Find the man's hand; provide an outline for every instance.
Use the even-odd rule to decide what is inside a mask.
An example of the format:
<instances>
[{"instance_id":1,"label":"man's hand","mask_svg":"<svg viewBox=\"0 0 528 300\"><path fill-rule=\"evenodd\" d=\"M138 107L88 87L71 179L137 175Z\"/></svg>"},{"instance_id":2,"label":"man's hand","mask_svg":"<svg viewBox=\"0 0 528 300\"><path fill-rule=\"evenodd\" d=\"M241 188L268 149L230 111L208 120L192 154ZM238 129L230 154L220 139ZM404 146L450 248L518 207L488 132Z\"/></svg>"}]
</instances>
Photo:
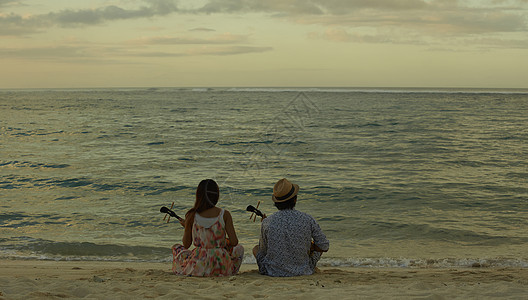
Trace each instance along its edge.
<instances>
[{"instance_id":1,"label":"man's hand","mask_svg":"<svg viewBox=\"0 0 528 300\"><path fill-rule=\"evenodd\" d=\"M310 250L310 254L314 252L315 251L323 253L323 252L327 252L329 250L323 250L320 248L312 241L311 244Z\"/></svg>"}]
</instances>

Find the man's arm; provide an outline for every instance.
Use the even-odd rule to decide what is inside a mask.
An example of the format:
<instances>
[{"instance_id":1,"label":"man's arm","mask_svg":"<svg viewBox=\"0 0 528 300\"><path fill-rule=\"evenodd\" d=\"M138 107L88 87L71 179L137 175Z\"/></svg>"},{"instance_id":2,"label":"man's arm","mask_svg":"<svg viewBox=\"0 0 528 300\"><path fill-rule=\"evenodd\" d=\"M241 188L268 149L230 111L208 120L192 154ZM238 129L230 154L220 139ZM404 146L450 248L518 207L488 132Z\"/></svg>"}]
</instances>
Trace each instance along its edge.
<instances>
[{"instance_id":1,"label":"man's arm","mask_svg":"<svg viewBox=\"0 0 528 300\"><path fill-rule=\"evenodd\" d=\"M261 225L261 232L259 242L258 252L257 257L261 257L265 256L267 253L267 226L266 222L263 222ZM258 262L258 258L257 259Z\"/></svg>"},{"instance_id":2,"label":"man's arm","mask_svg":"<svg viewBox=\"0 0 528 300\"><path fill-rule=\"evenodd\" d=\"M322 231L318 223L313 219L312 226L312 237L314 242L313 243L313 250L320 252L327 252L329 249L329 242L325 235Z\"/></svg>"}]
</instances>

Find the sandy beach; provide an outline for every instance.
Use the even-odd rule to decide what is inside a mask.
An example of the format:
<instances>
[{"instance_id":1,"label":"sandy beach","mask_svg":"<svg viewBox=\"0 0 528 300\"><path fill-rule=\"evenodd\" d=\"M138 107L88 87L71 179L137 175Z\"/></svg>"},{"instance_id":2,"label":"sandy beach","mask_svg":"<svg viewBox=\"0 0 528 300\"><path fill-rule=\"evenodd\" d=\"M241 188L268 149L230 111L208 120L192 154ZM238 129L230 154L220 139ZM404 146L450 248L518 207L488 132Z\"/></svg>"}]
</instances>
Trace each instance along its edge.
<instances>
[{"instance_id":1,"label":"sandy beach","mask_svg":"<svg viewBox=\"0 0 528 300\"><path fill-rule=\"evenodd\" d=\"M323 267L314 275L289 278L275 278L259 275L255 265L244 265L239 275L229 277L202 278L177 276L170 273L170 264L152 263L56 261L40 261L0 260L0 299L55 299L66 298L111 299L163 298L170 299L184 298L193 299L318 299L322 298L345 299L451 299L455 298L462 299L526 299L528 295L528 269L459 268L455 269L371 268L341 268Z\"/></svg>"}]
</instances>

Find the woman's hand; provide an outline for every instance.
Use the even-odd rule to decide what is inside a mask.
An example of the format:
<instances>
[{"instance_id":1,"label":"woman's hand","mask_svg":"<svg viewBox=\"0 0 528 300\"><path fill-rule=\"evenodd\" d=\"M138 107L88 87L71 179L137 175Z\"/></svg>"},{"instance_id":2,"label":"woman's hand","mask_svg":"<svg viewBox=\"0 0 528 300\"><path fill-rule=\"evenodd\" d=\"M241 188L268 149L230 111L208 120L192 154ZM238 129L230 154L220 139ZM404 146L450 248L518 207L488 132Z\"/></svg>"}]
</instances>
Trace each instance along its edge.
<instances>
[{"instance_id":1,"label":"woman's hand","mask_svg":"<svg viewBox=\"0 0 528 300\"><path fill-rule=\"evenodd\" d=\"M231 246L232 247L238 245L238 240L234 227L231 215L229 211L225 210L224 213L224 218L225 228L227 235L226 239L227 238L228 240L227 245Z\"/></svg>"}]
</instances>

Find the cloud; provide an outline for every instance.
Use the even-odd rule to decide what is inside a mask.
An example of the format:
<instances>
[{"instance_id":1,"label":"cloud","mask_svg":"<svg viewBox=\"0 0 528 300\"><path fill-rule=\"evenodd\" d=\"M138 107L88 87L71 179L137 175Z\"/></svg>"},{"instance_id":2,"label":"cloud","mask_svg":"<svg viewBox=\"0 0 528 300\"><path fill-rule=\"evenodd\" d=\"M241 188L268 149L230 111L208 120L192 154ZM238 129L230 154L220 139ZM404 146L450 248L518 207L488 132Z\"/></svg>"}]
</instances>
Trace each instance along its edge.
<instances>
[{"instance_id":1,"label":"cloud","mask_svg":"<svg viewBox=\"0 0 528 300\"><path fill-rule=\"evenodd\" d=\"M203 47L190 49L184 52L159 52L161 51L153 52L132 52L123 55L131 56L148 57L168 58L169 57L197 56L224 56L246 54L267 52L274 49L271 47L263 47L241 46L223 46L221 47Z\"/></svg>"},{"instance_id":2,"label":"cloud","mask_svg":"<svg viewBox=\"0 0 528 300\"><path fill-rule=\"evenodd\" d=\"M155 1L148 1L148 6L143 6L136 9L126 9L113 5L95 9L68 10L64 10L57 13L52 12L41 17L49 20L61 26L82 25L92 25L110 21L142 18L167 15L179 11L174 1L166 0L157 0Z\"/></svg>"},{"instance_id":3,"label":"cloud","mask_svg":"<svg viewBox=\"0 0 528 300\"><path fill-rule=\"evenodd\" d=\"M127 44L142 45L181 45L204 44L229 44L244 43L248 41L248 35L237 35L226 33L221 35L217 35L209 38L181 37L154 37L144 38L133 40L126 42Z\"/></svg>"},{"instance_id":4,"label":"cloud","mask_svg":"<svg viewBox=\"0 0 528 300\"><path fill-rule=\"evenodd\" d=\"M494 0L472 1L448 0L267 0L206 0L194 3L192 8L183 9L177 6L177 0L141 0L137 6L126 6L109 5L92 9L64 10L28 16L0 13L0 36L17 36L44 32L55 26L64 27L78 27L109 23L113 21L164 16L171 14L213 14L218 13L229 14L258 13L277 18L281 21L307 25L317 25L323 28L319 33L312 33L311 37L320 38L337 42L354 42L369 43L376 42L425 44L429 38L438 38L459 37L475 35L497 35L505 33L525 33L528 29L528 0ZM247 42L247 37L233 35L228 37L207 38L185 37L156 37L136 40L129 43L166 45L189 44L231 44ZM188 30L190 32L213 32L212 28L199 27ZM17 3L19 1L0 0L0 7ZM130 5L139 1L121 1Z\"/></svg>"},{"instance_id":5,"label":"cloud","mask_svg":"<svg viewBox=\"0 0 528 300\"><path fill-rule=\"evenodd\" d=\"M391 31L392 32L378 32L374 34L368 34L357 32L343 28L329 28L322 32L313 32L309 33L308 37L314 39L322 39L334 42L345 43L394 44L416 45L427 46L429 50L444 51L461 51L470 47L482 51L487 51L493 49L528 49L528 40L516 38L514 34L504 35L477 35L436 37L432 38L424 35Z\"/></svg>"},{"instance_id":6,"label":"cloud","mask_svg":"<svg viewBox=\"0 0 528 300\"><path fill-rule=\"evenodd\" d=\"M213 29L200 27L198 28L194 28L189 30L189 31L202 32L211 32L216 30Z\"/></svg>"},{"instance_id":7,"label":"cloud","mask_svg":"<svg viewBox=\"0 0 528 300\"><path fill-rule=\"evenodd\" d=\"M360 9L404 10L407 9L424 9L431 5L423 0L401 0L397 1L391 0L313 0L309 1L303 0L270 0L266 1L258 0L247 0L243 1L237 0L211 0L202 7L196 10L196 12L207 13L225 13L248 12L262 12L283 13L293 15L309 14L313 15L332 14L344 14L356 11Z\"/></svg>"},{"instance_id":8,"label":"cloud","mask_svg":"<svg viewBox=\"0 0 528 300\"><path fill-rule=\"evenodd\" d=\"M107 47L85 46L80 45L73 46L18 48L0 48L0 58L13 59L27 59L43 61L88 63L96 61L115 62L121 61L115 57L146 57L161 58L191 56L223 56L266 52L274 49L270 47L244 46L206 46L189 49L185 51L175 52L165 51L155 51L153 52L130 49L126 47ZM115 59L108 59L113 57Z\"/></svg>"},{"instance_id":9,"label":"cloud","mask_svg":"<svg viewBox=\"0 0 528 300\"><path fill-rule=\"evenodd\" d=\"M482 11L476 12L468 12L463 14L457 13L450 15L445 15L442 23L449 25L454 31L464 33L474 33L497 32L510 32L527 31L526 17L510 13L498 11Z\"/></svg>"},{"instance_id":10,"label":"cloud","mask_svg":"<svg viewBox=\"0 0 528 300\"><path fill-rule=\"evenodd\" d=\"M20 48L0 48L0 58L9 58L7 59L17 58L39 60L58 61L62 61L71 59L88 58L94 58L95 56L90 53L90 49L86 47L78 46L59 46L57 47L42 47Z\"/></svg>"},{"instance_id":11,"label":"cloud","mask_svg":"<svg viewBox=\"0 0 528 300\"><path fill-rule=\"evenodd\" d=\"M465 42L469 44L485 46L487 50L491 48L498 49L502 49L506 48L513 49L528 49L528 40L524 39L521 40L517 39L513 39L505 37L506 38L475 38L467 39Z\"/></svg>"},{"instance_id":12,"label":"cloud","mask_svg":"<svg viewBox=\"0 0 528 300\"><path fill-rule=\"evenodd\" d=\"M144 0L147 4L134 9L127 9L112 5L91 9L82 9L76 10L68 9L57 12L51 12L44 14L32 15L25 17L11 13L12 14L0 14L0 35L16 35L41 32L51 27L56 26L65 27L95 25L112 21L134 19L168 15L178 11L175 0L152 0L148 1ZM7 4L14 1L1 0L0 4Z\"/></svg>"},{"instance_id":13,"label":"cloud","mask_svg":"<svg viewBox=\"0 0 528 300\"><path fill-rule=\"evenodd\" d=\"M272 0L265 1L258 0L209 0L203 7L196 9L194 13L236 13L255 12L268 13L302 24L317 24L325 26L343 26L353 28L364 26L375 28L392 27L402 27L425 34L468 34L494 32L511 32L528 31L528 26L526 17L528 0L492 0L475 2L451 0L401 0L397 1L391 0Z\"/></svg>"},{"instance_id":14,"label":"cloud","mask_svg":"<svg viewBox=\"0 0 528 300\"><path fill-rule=\"evenodd\" d=\"M383 44L387 43L398 44L405 44L422 45L429 44L415 35L397 34L393 31L391 32L370 34L355 32L350 32L343 28L337 28L334 27L326 29L323 33L315 32L309 33L308 37L314 39L322 39L335 42L342 42L346 43L350 42L357 43L372 43Z\"/></svg>"},{"instance_id":15,"label":"cloud","mask_svg":"<svg viewBox=\"0 0 528 300\"><path fill-rule=\"evenodd\" d=\"M206 47L193 49L187 52L188 55L221 55L219 56L232 55L244 54L253 53L257 53L266 52L274 49L271 47L264 47L242 46L230 46L226 47Z\"/></svg>"},{"instance_id":16,"label":"cloud","mask_svg":"<svg viewBox=\"0 0 528 300\"><path fill-rule=\"evenodd\" d=\"M51 62L58 63L107 63L122 63L121 56L127 53L130 49L119 47L100 46L91 44L87 45L80 42L71 41L75 45L55 46L48 46L16 48L15 47L7 48L0 48L0 59L16 59Z\"/></svg>"},{"instance_id":17,"label":"cloud","mask_svg":"<svg viewBox=\"0 0 528 300\"><path fill-rule=\"evenodd\" d=\"M528 30L526 15L515 11L481 7L479 8L457 7L440 5L427 10L411 11L400 11L396 13L392 11L380 10L368 10L339 15L305 16L299 16L294 21L303 24L317 24L327 26L343 26L353 28L363 27L380 28L388 27L397 28L405 28L418 31L424 34L447 34L451 33L462 34L467 34L491 32L516 32Z\"/></svg>"},{"instance_id":18,"label":"cloud","mask_svg":"<svg viewBox=\"0 0 528 300\"><path fill-rule=\"evenodd\" d=\"M0 0L0 7L5 6L14 5L18 5L20 4L19 1L9 0Z\"/></svg>"},{"instance_id":19,"label":"cloud","mask_svg":"<svg viewBox=\"0 0 528 300\"><path fill-rule=\"evenodd\" d=\"M284 0L286 1L274 0L263 1L255 0L248 0L244 1L236 0L211 0L202 7L193 11L196 13L227 13L250 12L286 13L301 14L322 14L323 12L320 7L311 1L301 0Z\"/></svg>"},{"instance_id":20,"label":"cloud","mask_svg":"<svg viewBox=\"0 0 528 300\"><path fill-rule=\"evenodd\" d=\"M294 22L355 27L367 25L372 27L393 26L416 27L426 26L432 31L437 31L466 33L528 31L526 15L528 0L492 0L475 2L448 0L336 0L209 0L201 7L190 9L179 9L175 0L143 0L144 5L133 8L125 8L113 5L90 9L69 9L24 17L13 14L0 14L0 35L15 35L41 32L53 26L69 27L95 25L114 21L163 16L175 13L186 14L201 14L224 13L234 14L250 12L267 13L273 16L280 16ZM0 6L18 2L9 0L0 0ZM207 28L195 28L191 31L209 31L214 30Z\"/></svg>"},{"instance_id":21,"label":"cloud","mask_svg":"<svg viewBox=\"0 0 528 300\"><path fill-rule=\"evenodd\" d=\"M319 39L323 39L336 42L368 42L372 43L373 42L377 43L381 41L373 36L364 35L362 36L356 33L350 33L346 30L342 28L330 28L321 33L312 32L309 35L310 38Z\"/></svg>"},{"instance_id":22,"label":"cloud","mask_svg":"<svg viewBox=\"0 0 528 300\"><path fill-rule=\"evenodd\" d=\"M137 57L141 57L158 58L166 58L177 57L188 56L188 54L183 53L169 52L165 52L158 51L154 52L147 52L131 53L123 54L127 56Z\"/></svg>"},{"instance_id":23,"label":"cloud","mask_svg":"<svg viewBox=\"0 0 528 300\"><path fill-rule=\"evenodd\" d=\"M0 36L10 36L23 35L31 33L36 33L43 32L45 28L49 27L49 22L47 22L38 18L24 17L12 13L10 14L0 14Z\"/></svg>"},{"instance_id":24,"label":"cloud","mask_svg":"<svg viewBox=\"0 0 528 300\"><path fill-rule=\"evenodd\" d=\"M430 2L426 10L418 7L414 9L396 11L377 9L366 9L339 15L298 16L290 18L299 24L318 25L324 27L319 31L309 33L309 38L320 39L342 43L361 43L421 45L431 47L451 49L490 49L523 48L526 43L524 35L528 29L526 14L528 9L525 5L528 1L498 1L490 0L483 6L484 0L479 5L467 6L462 6L456 1L444 1ZM508 38L503 37L508 34Z\"/></svg>"}]
</instances>

